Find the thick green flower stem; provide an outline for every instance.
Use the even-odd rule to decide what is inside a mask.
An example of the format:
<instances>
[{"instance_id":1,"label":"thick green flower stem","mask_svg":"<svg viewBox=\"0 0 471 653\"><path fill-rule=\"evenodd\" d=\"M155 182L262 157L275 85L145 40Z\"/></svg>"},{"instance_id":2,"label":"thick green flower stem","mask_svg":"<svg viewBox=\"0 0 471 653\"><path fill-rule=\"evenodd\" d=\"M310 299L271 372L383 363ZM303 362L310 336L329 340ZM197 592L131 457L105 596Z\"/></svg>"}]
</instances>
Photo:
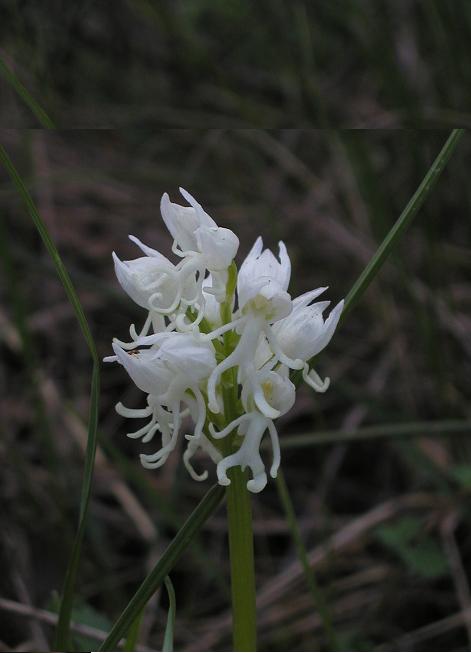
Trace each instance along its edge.
<instances>
[{"instance_id":1,"label":"thick green flower stem","mask_svg":"<svg viewBox=\"0 0 471 653\"><path fill-rule=\"evenodd\" d=\"M254 557L251 498L246 486L248 476L239 466L231 469L228 474L231 482L226 491L229 532L229 541L231 572L231 584L233 623L233 637L234 651L256 651L256 618Z\"/></svg>"},{"instance_id":2,"label":"thick green flower stem","mask_svg":"<svg viewBox=\"0 0 471 653\"><path fill-rule=\"evenodd\" d=\"M231 482L226 490L231 571L231 584L233 623L233 635L234 651L256 651L256 616L254 558L251 499L247 488L248 474L238 466L228 470L228 476ZM225 371L222 375L221 388L224 404L224 421L226 426L242 414L238 396L237 371L235 367ZM228 270L228 278L226 288L226 299L221 306L221 320L223 324L231 323L234 294L237 281L237 269L234 262ZM225 358L231 354L237 343L237 335L231 331L223 335ZM235 433L231 437L227 437L219 443L224 456L231 455L237 448L233 440L237 437Z\"/></svg>"}]
</instances>

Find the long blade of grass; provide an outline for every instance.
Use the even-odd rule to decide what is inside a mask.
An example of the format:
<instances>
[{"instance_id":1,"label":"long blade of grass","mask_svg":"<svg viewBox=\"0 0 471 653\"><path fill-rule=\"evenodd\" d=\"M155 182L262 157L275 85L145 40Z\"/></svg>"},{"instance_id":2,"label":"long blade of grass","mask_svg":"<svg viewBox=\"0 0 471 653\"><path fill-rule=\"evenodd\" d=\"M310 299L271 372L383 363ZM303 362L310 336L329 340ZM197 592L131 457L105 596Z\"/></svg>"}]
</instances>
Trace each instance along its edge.
<instances>
[{"instance_id":1,"label":"long blade of grass","mask_svg":"<svg viewBox=\"0 0 471 653\"><path fill-rule=\"evenodd\" d=\"M283 473L279 470L276 482L279 496L284 510L287 521L295 546L298 557L303 569L307 585L313 599L314 605L318 612L329 644L330 650L334 651L339 650L339 647L333 626L332 619L328 606L322 591L318 584L313 570L309 564L308 556L297 521L295 512Z\"/></svg>"},{"instance_id":2,"label":"long blade of grass","mask_svg":"<svg viewBox=\"0 0 471 653\"><path fill-rule=\"evenodd\" d=\"M55 129L55 124L39 104L31 95L15 74L0 55L0 73L5 79L14 89L35 116L42 127L49 129Z\"/></svg>"},{"instance_id":3,"label":"long blade of grass","mask_svg":"<svg viewBox=\"0 0 471 653\"><path fill-rule=\"evenodd\" d=\"M131 627L128 632L125 643L122 648L123 651L128 651L133 652L137 645L139 634L139 632L143 616L143 610L134 621Z\"/></svg>"},{"instance_id":4,"label":"long blade of grass","mask_svg":"<svg viewBox=\"0 0 471 653\"><path fill-rule=\"evenodd\" d=\"M100 364L94 341L86 318L73 284L32 198L4 147L0 144L0 161L4 166L26 207L28 213L41 237L46 248L54 264L58 276L72 305L92 358L93 363L86 456L82 484L78 527L64 583L60 606L58 623L54 645L56 650L70 650L69 642L71 614L75 587L85 529L87 513L90 499L92 476L96 450L100 372Z\"/></svg>"},{"instance_id":5,"label":"long blade of grass","mask_svg":"<svg viewBox=\"0 0 471 653\"><path fill-rule=\"evenodd\" d=\"M176 599L173 585L169 576L167 576L164 581L168 596L169 602L169 607L166 626L164 636L162 652L172 652L174 649L174 632L176 612Z\"/></svg>"},{"instance_id":6,"label":"long blade of grass","mask_svg":"<svg viewBox=\"0 0 471 653\"><path fill-rule=\"evenodd\" d=\"M340 430L318 431L314 433L309 433L289 436L281 441L282 450L286 450L340 443L390 438L394 439L418 436L441 436L447 434L471 432L471 420L443 420L416 422L407 422L395 424L374 425L353 430Z\"/></svg>"},{"instance_id":7,"label":"long blade of grass","mask_svg":"<svg viewBox=\"0 0 471 653\"><path fill-rule=\"evenodd\" d=\"M454 129L414 194L368 264L362 272L346 297L341 319L343 320L347 314L356 304L379 271L394 247L398 244L400 238L414 218L434 187L464 133L464 129ZM306 580L317 606L331 646L336 649L335 636L323 598L316 583L315 578L309 565L289 493L283 477L279 474L278 489L300 562L304 570ZM302 446L333 442L332 434L323 433L306 436L292 437L283 442L283 448L293 448ZM337 434L337 439L350 440L360 439L357 432ZM298 385L301 379L300 373L296 372L292 377L293 382ZM390 432L390 436L398 430L396 426L394 431Z\"/></svg>"},{"instance_id":8,"label":"long blade of grass","mask_svg":"<svg viewBox=\"0 0 471 653\"><path fill-rule=\"evenodd\" d=\"M173 539L154 568L146 577L112 628L108 636L99 649L101 651L110 651L115 649L121 638L125 636L134 621L152 596L164 581L182 554L205 522L216 510L225 495L225 488L216 484L206 494Z\"/></svg>"},{"instance_id":9,"label":"long blade of grass","mask_svg":"<svg viewBox=\"0 0 471 653\"><path fill-rule=\"evenodd\" d=\"M62 492L58 482L61 468L56 446L51 435L50 423L42 394L40 390L41 381L37 353L32 333L29 325L26 299L23 292L23 288L17 272L11 253L11 238L4 218L0 216L0 255L4 276L6 282L5 287L7 300L12 308L12 313L19 337L22 357L27 380L28 389L31 396L35 414L37 431L44 445L45 459L49 469L53 471L51 485L54 489L56 502Z\"/></svg>"},{"instance_id":10,"label":"long blade of grass","mask_svg":"<svg viewBox=\"0 0 471 653\"><path fill-rule=\"evenodd\" d=\"M465 131L464 129L453 129L447 140L416 191L372 258L354 284L347 296L341 318L342 320L358 301L377 274L394 247L398 244L400 238L412 221L435 186L437 182Z\"/></svg>"},{"instance_id":11,"label":"long blade of grass","mask_svg":"<svg viewBox=\"0 0 471 653\"><path fill-rule=\"evenodd\" d=\"M459 141L465 133L465 129L454 129L451 133L417 189L396 222L386 236L369 262L353 285L346 298L340 321L343 321L346 315L356 304L379 271L394 247L398 244L400 238L420 209L431 192L451 157ZM297 371L291 374L291 380L297 387L300 383L302 378L301 372ZM310 366L315 359L310 359Z\"/></svg>"}]
</instances>

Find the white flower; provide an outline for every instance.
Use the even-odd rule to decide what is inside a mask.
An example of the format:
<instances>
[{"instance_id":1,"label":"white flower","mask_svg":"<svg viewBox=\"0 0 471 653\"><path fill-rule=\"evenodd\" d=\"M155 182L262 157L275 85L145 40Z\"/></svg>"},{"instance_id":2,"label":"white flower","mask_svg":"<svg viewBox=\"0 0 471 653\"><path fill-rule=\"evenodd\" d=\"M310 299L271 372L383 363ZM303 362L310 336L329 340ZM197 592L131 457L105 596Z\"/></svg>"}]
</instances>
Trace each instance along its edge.
<instances>
[{"instance_id":1,"label":"white flower","mask_svg":"<svg viewBox=\"0 0 471 653\"><path fill-rule=\"evenodd\" d=\"M205 297L202 291L203 282L208 270L212 275L213 284L211 290L217 301L223 301L225 295L223 286L229 268L238 250L239 240L231 230L219 227L188 192L180 187L180 191L191 206L185 207L172 203L166 193L161 198L161 212L165 223L174 240L172 251L183 259L176 267L178 286L176 303L172 304L174 311L180 298L183 308L194 307L197 314L191 323L181 317L179 327L188 330L198 325L203 318ZM191 300L183 293L188 279L196 286Z\"/></svg>"},{"instance_id":2,"label":"white flower","mask_svg":"<svg viewBox=\"0 0 471 653\"><path fill-rule=\"evenodd\" d=\"M131 240L139 246L147 255L133 260L121 261L116 254L112 253L117 278L125 292L139 305L148 310L157 312L161 314L170 314L174 313L182 301L187 301L189 305L197 292L196 280L189 275L182 276L178 268L171 263L168 259L155 250L151 249L134 236L130 236Z\"/></svg>"},{"instance_id":3,"label":"white flower","mask_svg":"<svg viewBox=\"0 0 471 653\"><path fill-rule=\"evenodd\" d=\"M218 463L222 459L222 455L219 451L204 434L199 438L191 437L188 442L187 447L183 455L183 461L186 468L192 478L199 481L205 480L208 476L207 470L199 474L195 470L191 462L191 459L196 451L200 449L208 455L214 463Z\"/></svg>"},{"instance_id":4,"label":"white flower","mask_svg":"<svg viewBox=\"0 0 471 653\"><path fill-rule=\"evenodd\" d=\"M230 266L238 250L239 244L239 240L231 230L218 227L214 228L206 227L200 227L196 231L198 250L207 269L212 272L224 271Z\"/></svg>"},{"instance_id":5,"label":"white flower","mask_svg":"<svg viewBox=\"0 0 471 653\"><path fill-rule=\"evenodd\" d=\"M280 261L278 261L271 251L267 249L262 252L263 246L263 238L259 237L241 266L238 275L237 287L240 310L244 313L251 311L256 314L262 314L268 322L274 322L289 314L291 310L291 298L287 290L289 284L291 272L291 264L284 242L279 242L279 253Z\"/></svg>"},{"instance_id":6,"label":"white flower","mask_svg":"<svg viewBox=\"0 0 471 653\"><path fill-rule=\"evenodd\" d=\"M243 416L239 423L238 433L243 436L243 441L239 449L234 453L222 459L217 466L217 474L219 483L226 486L230 484L230 480L227 475L227 471L232 467L239 466L244 470L248 467L252 473L252 479L248 481L247 487L251 492L258 493L266 486L267 480L265 466L260 454L260 446L264 434L268 427L274 446L274 461L270 470L272 478L276 478L280 460L277 435L273 436L273 422L259 413L253 412Z\"/></svg>"},{"instance_id":7,"label":"white flower","mask_svg":"<svg viewBox=\"0 0 471 653\"><path fill-rule=\"evenodd\" d=\"M217 396L217 384L222 373L234 366L240 366L243 373L243 378L250 377L261 334L265 335L276 357L272 365L279 361L283 363L288 362L276 343L271 324L288 315L292 309L291 297L287 291L291 273L291 264L284 243L279 242L279 262L270 250L263 251L263 240L259 237L241 266L238 276L237 285L240 317L227 327L235 327L242 336L235 350L224 360L217 367L212 373L208 382L208 400L211 411L217 413L221 411L221 403ZM243 370L248 365L248 371Z\"/></svg>"},{"instance_id":8,"label":"white flower","mask_svg":"<svg viewBox=\"0 0 471 653\"><path fill-rule=\"evenodd\" d=\"M320 288L315 291L310 292L297 298L293 302L293 309L290 315L276 323L273 328L279 344L282 349L289 357L306 361L318 354L330 342L342 312L344 301L339 302L331 312L327 320L323 320L323 312L330 305L330 301L317 302L308 306L310 301L328 289Z\"/></svg>"},{"instance_id":9,"label":"white flower","mask_svg":"<svg viewBox=\"0 0 471 653\"><path fill-rule=\"evenodd\" d=\"M115 342L113 342L112 346L115 353L116 359L126 370L131 378L140 390L148 394L159 396L163 394L173 377L171 371L167 369L159 354L159 349L136 349L128 352ZM165 337L168 334L160 334Z\"/></svg>"},{"instance_id":10,"label":"white flower","mask_svg":"<svg viewBox=\"0 0 471 653\"><path fill-rule=\"evenodd\" d=\"M115 266L115 270L118 281L127 294L140 306L150 311L150 301L157 293L166 295L167 302L170 306L176 294L175 267L171 262L162 255L157 252L151 256L147 256L127 261L121 261L114 251L112 254Z\"/></svg>"},{"instance_id":11,"label":"white flower","mask_svg":"<svg viewBox=\"0 0 471 653\"><path fill-rule=\"evenodd\" d=\"M272 419L264 413L252 408L218 432L210 424L210 431L214 438L218 439L226 437L237 428L237 433L244 436L242 444L236 452L222 459L217 466L217 474L220 485L229 485L230 481L226 472L232 467L239 465L244 469L249 467L253 477L247 484L248 489L253 492L259 492L265 487L267 480L264 464L259 451L264 433L269 430L273 453L273 460L270 471L271 478L276 478L280 462L280 449L278 435ZM276 410L276 417L289 411L295 402L295 387L282 369L281 373L269 372L265 377L262 387L265 402L272 409Z\"/></svg>"},{"instance_id":12,"label":"white flower","mask_svg":"<svg viewBox=\"0 0 471 653\"><path fill-rule=\"evenodd\" d=\"M194 338L190 333L165 332L139 338L135 343L141 348L127 352L114 341L113 346L117 359L125 368L138 387L149 394L170 396L170 392L173 386L177 387L192 388L200 383L208 376L216 364L214 350L211 344ZM141 349L147 345L149 349Z\"/></svg>"},{"instance_id":13,"label":"white flower","mask_svg":"<svg viewBox=\"0 0 471 653\"><path fill-rule=\"evenodd\" d=\"M200 254L206 268L211 271L227 270L236 255L239 245L239 239L231 230L219 227L213 219L208 215L197 201L184 189L180 188L180 192L189 203L191 207L184 207L171 202L167 193L162 196L161 203L161 211L163 219L179 250L175 250L180 256L189 257L195 254Z\"/></svg>"},{"instance_id":14,"label":"white flower","mask_svg":"<svg viewBox=\"0 0 471 653\"><path fill-rule=\"evenodd\" d=\"M221 303L217 300L213 291L214 287L214 283L213 275L209 274L205 281L205 285L203 285L202 290L204 301L204 316L213 329L217 327L221 326ZM222 290L225 294L225 285L223 285Z\"/></svg>"},{"instance_id":15,"label":"white flower","mask_svg":"<svg viewBox=\"0 0 471 653\"><path fill-rule=\"evenodd\" d=\"M330 341L336 328L343 309L344 301L340 301L330 313L328 318L324 321L323 312L330 305L329 301L310 303L328 288L320 288L301 295L293 301L293 310L288 316L274 325L273 329L278 345L286 356L292 359L299 359L304 362L303 369L303 379L318 392L324 392L329 387L330 379L322 381L314 370L309 371L307 362L325 348Z\"/></svg>"},{"instance_id":16,"label":"white flower","mask_svg":"<svg viewBox=\"0 0 471 653\"><path fill-rule=\"evenodd\" d=\"M208 470L195 471L191 458L199 450L215 463L219 484L229 485L228 470L238 465L252 473L247 485L251 492L260 492L267 484L267 473L259 450L266 431L270 436L273 454L270 475L276 477L280 462L280 446L274 420L290 410L295 400L295 387L289 377L289 370L302 370L303 379L318 392L325 392L330 379L323 381L308 364L330 341L340 318L344 302L338 304L324 321L323 315L330 302L312 302L327 289L319 288L292 300L289 291L291 264L284 243L280 242L278 259L258 238L238 272L233 262L240 241L231 230L219 227L190 194L180 189L189 206L173 204L165 193L161 202L162 216L174 240L172 250L181 260L175 265L164 256L131 236L145 256L124 262L113 253L117 277L125 292L149 313L139 333L131 324L129 342L113 340L114 355L104 359L119 362L148 399L145 408L131 409L118 403L115 410L124 417L150 420L144 425L127 436L149 444L160 431L162 445L153 453L139 456L145 468L159 468L175 448L184 418L189 417L193 423L191 432L184 434L187 444L182 460L193 479L205 480ZM228 424L224 421L226 390L231 390L237 416ZM228 370L236 371L229 376L236 387L227 387L228 379L222 376ZM227 438L224 448L219 445L222 438Z\"/></svg>"},{"instance_id":17,"label":"white flower","mask_svg":"<svg viewBox=\"0 0 471 653\"><path fill-rule=\"evenodd\" d=\"M263 367L259 370L253 370L251 374L246 379L242 379L243 384L242 397L242 401L246 410L250 410L256 407L261 413L270 418L275 419L289 411L295 403L295 386L290 380L288 374L288 370L285 366L281 366L275 371L268 371ZM252 399L254 405L250 404Z\"/></svg>"},{"instance_id":18,"label":"white flower","mask_svg":"<svg viewBox=\"0 0 471 653\"><path fill-rule=\"evenodd\" d=\"M206 418L206 408L200 385L216 364L213 347L208 343L196 341L190 334L176 333L161 333L156 335L140 338L138 342L141 346L151 345L150 349L138 349L128 353L116 343L112 345L118 361L122 364L138 387L149 395L148 402L153 409L151 422L143 429L129 436L134 437L155 432L158 427L164 436L162 448L152 455L141 454L141 462L145 467L154 468L162 465L176 445L181 419L181 402L190 403L196 423L194 433L195 438L201 437Z\"/></svg>"},{"instance_id":19,"label":"white flower","mask_svg":"<svg viewBox=\"0 0 471 653\"><path fill-rule=\"evenodd\" d=\"M189 207L179 205L170 201L168 193L162 195L160 208L163 220L168 230L182 253L198 251L196 231L199 227L204 226L210 228L217 228L217 224L202 208L186 190L180 188L180 191L184 198L190 203Z\"/></svg>"},{"instance_id":20,"label":"white flower","mask_svg":"<svg viewBox=\"0 0 471 653\"><path fill-rule=\"evenodd\" d=\"M201 342L195 339L191 334L181 333L169 334L170 337L164 340L160 348L160 354L165 360L169 368L177 375L181 374L189 381L193 384L197 384L207 378L216 365L216 361L213 346L209 343Z\"/></svg>"}]
</instances>

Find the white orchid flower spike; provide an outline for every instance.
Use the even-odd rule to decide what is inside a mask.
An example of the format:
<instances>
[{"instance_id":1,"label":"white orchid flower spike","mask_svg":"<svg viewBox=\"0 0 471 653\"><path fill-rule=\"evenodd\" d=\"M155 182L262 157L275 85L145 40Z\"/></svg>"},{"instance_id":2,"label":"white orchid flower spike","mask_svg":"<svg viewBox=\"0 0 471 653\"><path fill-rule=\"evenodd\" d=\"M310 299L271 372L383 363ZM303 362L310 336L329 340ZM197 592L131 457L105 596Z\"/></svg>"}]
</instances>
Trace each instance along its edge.
<instances>
[{"instance_id":1,"label":"white orchid flower spike","mask_svg":"<svg viewBox=\"0 0 471 653\"><path fill-rule=\"evenodd\" d=\"M120 363L140 390L146 394L146 406L136 409L117 404L116 411L125 418L148 419L148 423L127 435L148 445L160 432L161 447L140 456L143 466L150 469L161 467L178 444L180 431L185 427L183 462L193 479L207 479L208 470L196 471L191 460L197 452L204 453L215 465L220 485L230 485L229 470L236 465L251 471L247 486L251 492L260 492L269 480L259 449L265 433L269 433L273 453L270 476L275 479L280 463L280 446L274 420L288 412L294 404L296 389L289 377L290 370L301 370L304 381L317 392L326 392L330 379L322 380L310 366L310 360L329 344L343 311L343 300L324 318L329 301L315 301L327 288L319 288L293 299L288 291L291 274L291 263L284 243L280 242L277 257L258 238L237 273L234 261L239 245L238 237L229 229L220 227L187 191L179 189L189 206L181 206L172 202L166 193L162 196L161 209L163 219L173 239L172 253L180 259L175 263L130 235L143 254L139 259L123 261L113 252L116 275L121 286L133 301L148 312L140 332L131 324L131 342L113 341L114 354L104 360ZM188 418L193 424L190 433L186 427Z\"/></svg>"}]
</instances>

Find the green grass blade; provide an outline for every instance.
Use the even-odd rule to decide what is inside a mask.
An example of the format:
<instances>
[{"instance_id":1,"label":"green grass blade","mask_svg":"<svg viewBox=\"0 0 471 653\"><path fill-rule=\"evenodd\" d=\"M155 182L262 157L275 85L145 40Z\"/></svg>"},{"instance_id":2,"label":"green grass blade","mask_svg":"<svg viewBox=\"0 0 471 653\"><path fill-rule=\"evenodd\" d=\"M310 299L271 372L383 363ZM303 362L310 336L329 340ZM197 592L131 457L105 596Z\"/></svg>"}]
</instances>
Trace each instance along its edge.
<instances>
[{"instance_id":1,"label":"green grass blade","mask_svg":"<svg viewBox=\"0 0 471 653\"><path fill-rule=\"evenodd\" d=\"M139 634L139 632L143 616L143 610L134 621L129 630L127 635L126 640L123 646L123 651L128 651L132 652L136 650Z\"/></svg>"},{"instance_id":2,"label":"green grass blade","mask_svg":"<svg viewBox=\"0 0 471 653\"><path fill-rule=\"evenodd\" d=\"M465 129L453 129L447 140L416 191L395 223L375 253L350 290L346 298L340 321L342 321L359 300L379 271L394 247L398 243L400 238L420 209L434 187L452 155L459 141L465 133ZM291 373L290 378L297 387L301 382L302 376L299 370ZM310 367L315 359L309 361Z\"/></svg>"},{"instance_id":3,"label":"green grass blade","mask_svg":"<svg viewBox=\"0 0 471 653\"><path fill-rule=\"evenodd\" d=\"M342 442L351 442L391 438L395 439L425 435L428 437L449 434L471 432L471 420L455 420L451 419L439 421L409 422L394 424L374 425L352 430L333 430L289 436L281 441L281 446L283 450L295 449L323 445L334 444Z\"/></svg>"},{"instance_id":4,"label":"green grass blade","mask_svg":"<svg viewBox=\"0 0 471 653\"><path fill-rule=\"evenodd\" d=\"M11 237L4 218L0 216L0 256L4 275L6 296L8 302L12 309L12 314L21 344L21 354L27 381L28 393L31 398L35 415L35 421L38 435L44 447L45 459L48 469L52 470L51 486L54 490L54 501L59 502L63 493L59 481L64 479L56 446L52 435L50 422L41 389L41 381L38 358L33 335L31 331L28 319L27 302L15 263L12 257Z\"/></svg>"},{"instance_id":5,"label":"green grass blade","mask_svg":"<svg viewBox=\"0 0 471 653\"><path fill-rule=\"evenodd\" d=\"M42 127L49 129L55 129L55 124L39 104L30 94L23 84L19 80L13 71L9 67L0 55L0 73L5 79L14 89L35 116Z\"/></svg>"},{"instance_id":6,"label":"green grass blade","mask_svg":"<svg viewBox=\"0 0 471 653\"><path fill-rule=\"evenodd\" d=\"M169 600L169 607L165 631L162 652L170 652L174 651L174 632L176 612L176 599L173 585L169 576L167 576L164 581Z\"/></svg>"},{"instance_id":7,"label":"green grass blade","mask_svg":"<svg viewBox=\"0 0 471 653\"><path fill-rule=\"evenodd\" d=\"M63 285L69 300L73 307L81 329L89 349L93 362L87 444L80 505L79 523L64 583L55 640L55 650L65 650L69 648L70 621L75 587L85 529L85 524L89 503L97 440L97 430L100 372L100 364L94 341L81 305L69 275L51 238L31 196L3 146L0 145L0 160L7 171L31 218L42 239L45 246L54 263L57 274Z\"/></svg>"},{"instance_id":8,"label":"green grass blade","mask_svg":"<svg viewBox=\"0 0 471 653\"><path fill-rule=\"evenodd\" d=\"M63 285L69 300L72 305L81 329L86 341L93 360L99 362L98 355L96 351L95 344L79 299L69 275L61 259L57 249L51 238L34 202L31 196L3 146L0 144L0 160L6 169L27 209L30 216L43 241L44 244L54 264L57 273Z\"/></svg>"},{"instance_id":9,"label":"green grass blade","mask_svg":"<svg viewBox=\"0 0 471 653\"><path fill-rule=\"evenodd\" d=\"M163 582L182 554L205 522L215 511L221 502L225 494L225 488L216 484L208 491L171 542L154 568L148 575L138 589L112 628L108 636L99 649L101 651L108 651L115 650L118 643L127 633L133 622L143 609L151 597Z\"/></svg>"},{"instance_id":10,"label":"green grass blade","mask_svg":"<svg viewBox=\"0 0 471 653\"><path fill-rule=\"evenodd\" d=\"M390 253L414 218L433 189L464 133L465 129L453 129L446 142L414 194L370 261L356 281L347 296L341 318L342 320L358 301L379 271Z\"/></svg>"},{"instance_id":11,"label":"green grass blade","mask_svg":"<svg viewBox=\"0 0 471 653\"><path fill-rule=\"evenodd\" d=\"M309 563L308 558L291 499L283 473L279 470L276 482L279 496L284 510L290 532L293 539L298 557L303 569L307 586L312 596L314 604L320 616L329 646L332 651L339 650L338 644L333 626L331 615L323 593L316 580L314 572Z\"/></svg>"},{"instance_id":12,"label":"green grass blade","mask_svg":"<svg viewBox=\"0 0 471 653\"><path fill-rule=\"evenodd\" d=\"M464 133L464 129L454 129L414 194L370 261L356 281L347 296L341 318L342 320L358 301L374 278L401 237L414 218L434 187ZM307 560L306 553L288 490L283 477L279 475L278 488L288 521L292 536L295 543L299 559L303 568L307 582L317 606L325 629L328 636L331 647L336 648L335 634L321 594ZM319 433L305 436L291 437L282 442L283 449L317 445L341 441L348 441L361 439L365 437L377 437L378 427L373 430L363 429L355 432ZM392 436L397 433L400 427L391 425L391 430L385 432ZM300 373L296 372L292 377L293 382L298 385L301 379ZM380 433L384 436L385 431L380 428Z\"/></svg>"}]
</instances>

